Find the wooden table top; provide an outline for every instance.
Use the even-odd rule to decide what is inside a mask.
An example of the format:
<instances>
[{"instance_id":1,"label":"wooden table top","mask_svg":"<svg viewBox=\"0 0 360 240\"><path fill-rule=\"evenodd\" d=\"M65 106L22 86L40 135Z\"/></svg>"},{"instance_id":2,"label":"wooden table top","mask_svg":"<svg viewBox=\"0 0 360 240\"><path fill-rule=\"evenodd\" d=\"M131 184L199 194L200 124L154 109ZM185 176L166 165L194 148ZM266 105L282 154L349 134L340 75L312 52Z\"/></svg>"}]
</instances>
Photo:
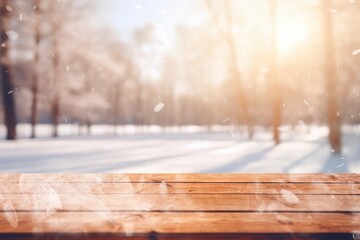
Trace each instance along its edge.
<instances>
[{"instance_id":1,"label":"wooden table top","mask_svg":"<svg viewBox=\"0 0 360 240\"><path fill-rule=\"evenodd\" d=\"M129 237L136 239L177 239L181 238L232 239L310 239L360 239L360 174L354 174L181 174L0 174L0 239L28 239L33 237L47 239L69 238L90 239L118 239Z\"/></svg>"}]
</instances>

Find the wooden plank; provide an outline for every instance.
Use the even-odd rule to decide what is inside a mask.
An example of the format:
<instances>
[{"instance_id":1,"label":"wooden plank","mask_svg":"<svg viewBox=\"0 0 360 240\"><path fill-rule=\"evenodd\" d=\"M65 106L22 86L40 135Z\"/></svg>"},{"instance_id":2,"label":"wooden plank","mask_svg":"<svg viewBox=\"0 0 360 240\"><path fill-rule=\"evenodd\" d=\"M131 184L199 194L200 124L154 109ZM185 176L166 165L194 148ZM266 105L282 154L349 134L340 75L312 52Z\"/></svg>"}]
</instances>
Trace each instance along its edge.
<instances>
[{"instance_id":1,"label":"wooden plank","mask_svg":"<svg viewBox=\"0 0 360 240\"><path fill-rule=\"evenodd\" d=\"M321 183L360 183L360 174L28 174L0 174L0 181L5 183L12 182L16 183L23 182L85 182L140 182L160 182L164 181L168 183L179 182L244 182L250 182L248 183L260 182L264 183L268 182L275 183L279 182L284 183L312 183L316 182Z\"/></svg>"},{"instance_id":2,"label":"wooden plank","mask_svg":"<svg viewBox=\"0 0 360 240\"><path fill-rule=\"evenodd\" d=\"M31 239L42 240L57 240L61 239L74 240L129 240L185 240L217 240L221 239L228 240L299 240L351 240L358 239L352 234L341 233L343 234L335 233L328 234L322 233L323 234L313 233L303 233L299 234L295 233L275 234L243 233L231 234L161 234L157 233L141 234L135 234L130 237L123 234L98 234L94 233L88 234L64 234L58 233L56 234L10 234L2 235L2 239L13 240L27 240Z\"/></svg>"},{"instance_id":3,"label":"wooden plank","mask_svg":"<svg viewBox=\"0 0 360 240\"><path fill-rule=\"evenodd\" d=\"M51 189L60 194L67 193L77 193L86 194L91 193L95 194L97 193L128 194L137 193L141 194L158 193L166 192L166 193L189 194L211 194L215 193L232 194L279 194L284 191L289 191L295 194L360 194L360 184L312 183L305 183L301 184L291 183L270 183L266 184L262 183L179 183L168 183L164 182L160 183L66 183L53 182L47 183L42 182L38 183L31 182L13 183L3 183L0 183L0 194L16 194L20 193L27 194L33 193L40 194L45 194Z\"/></svg>"},{"instance_id":4,"label":"wooden plank","mask_svg":"<svg viewBox=\"0 0 360 240\"><path fill-rule=\"evenodd\" d=\"M164 239L162 236L153 238L151 234L143 234L129 237L122 234L67 234L58 233L54 234L2 234L0 239L11 240L130 240L128 239L135 240L155 240ZM175 236L175 238L179 239L189 239L188 236L183 236L186 238L180 237ZM165 236L165 239L174 239L174 236L168 236L170 237ZM260 238L254 238L257 240ZM246 238L247 240L251 239ZM204 238L199 238L202 239Z\"/></svg>"},{"instance_id":5,"label":"wooden plank","mask_svg":"<svg viewBox=\"0 0 360 240\"><path fill-rule=\"evenodd\" d=\"M322 211L333 212L337 211L342 212L360 212L360 195L297 195L293 194L273 195L240 195L208 194L191 195L179 194L130 194L126 195L122 194L56 194L55 192L47 195L42 194L36 195L3 194L0 198L0 211L41 211L114 211L196 211L200 212L215 211L252 211L257 212L270 211L274 212L281 211L313 212Z\"/></svg>"},{"instance_id":6,"label":"wooden plank","mask_svg":"<svg viewBox=\"0 0 360 240\"><path fill-rule=\"evenodd\" d=\"M143 233L160 233L183 234L215 233L219 234L258 233L349 233L358 232L360 227L360 214L320 213L235 213L135 213L73 212L49 212L45 213L0 213L0 233L109 233L120 233L129 235Z\"/></svg>"},{"instance_id":7,"label":"wooden plank","mask_svg":"<svg viewBox=\"0 0 360 240\"><path fill-rule=\"evenodd\" d=\"M273 234L274 239L292 237L294 233L313 236L317 240L323 234L340 233L340 240L354 233L360 232L360 180L358 174L290 174L262 174L256 175L248 174L216 175L196 174L99 174L1 174L0 179L0 237L9 236L23 236L25 240L33 233L47 233L40 236L57 238L57 234L65 234L67 238L83 233L80 238L102 234L112 240L115 233L125 237L129 235L147 239L171 239L179 237L189 239L206 237L237 239L240 235L247 234L245 239L272 239L262 234ZM253 238L254 234L259 238Z\"/></svg>"}]
</instances>

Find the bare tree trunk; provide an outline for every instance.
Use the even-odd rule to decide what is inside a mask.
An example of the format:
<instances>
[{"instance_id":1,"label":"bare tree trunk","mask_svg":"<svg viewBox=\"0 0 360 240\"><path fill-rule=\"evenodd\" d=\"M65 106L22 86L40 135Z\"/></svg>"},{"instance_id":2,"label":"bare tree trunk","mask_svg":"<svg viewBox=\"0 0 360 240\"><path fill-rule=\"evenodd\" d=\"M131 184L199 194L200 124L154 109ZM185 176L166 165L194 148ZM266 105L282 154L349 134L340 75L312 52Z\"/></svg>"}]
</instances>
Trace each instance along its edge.
<instances>
[{"instance_id":1,"label":"bare tree trunk","mask_svg":"<svg viewBox=\"0 0 360 240\"><path fill-rule=\"evenodd\" d=\"M52 104L51 112L53 127L53 137L58 137L58 130L60 111L60 85L58 76L59 72L59 53L57 43L57 35L55 32L53 35L54 39L53 40L53 52L54 54L53 59L54 83L54 93Z\"/></svg>"},{"instance_id":2,"label":"bare tree trunk","mask_svg":"<svg viewBox=\"0 0 360 240\"><path fill-rule=\"evenodd\" d=\"M13 140L16 139L16 120L15 101L13 92L13 85L10 73L10 64L8 54L8 39L6 34L6 30L10 21L9 11L5 8L8 4L8 0L0 0L0 43L5 45L0 46L0 76L2 92L3 99L5 123L7 130L7 134L6 138L9 140Z\"/></svg>"},{"instance_id":3,"label":"bare tree trunk","mask_svg":"<svg viewBox=\"0 0 360 240\"><path fill-rule=\"evenodd\" d=\"M232 28L234 23L233 16L231 10L232 10L231 1L225 1L226 6L226 11L227 23L228 29L222 33L229 48L231 56L230 57L231 72L233 80L234 85L235 97L236 104L240 107L236 109L236 117L240 124L240 120L243 115L247 129L248 138L251 139L254 134L254 122L249 110L248 102L244 94L245 94L244 89L242 83L241 75L238 68L238 61L237 50L235 44L235 37L233 33ZM210 0L205 0L207 6L214 16L216 21L218 21L217 16L217 9L213 5Z\"/></svg>"},{"instance_id":4,"label":"bare tree trunk","mask_svg":"<svg viewBox=\"0 0 360 240\"><path fill-rule=\"evenodd\" d=\"M36 131L37 115L38 97L38 91L37 80L37 76L33 76L32 96L31 105L31 133L30 138L35 138L36 136Z\"/></svg>"},{"instance_id":5,"label":"bare tree trunk","mask_svg":"<svg viewBox=\"0 0 360 240\"><path fill-rule=\"evenodd\" d=\"M254 136L254 131L253 120L249 111L248 102L244 94L244 89L242 83L241 75L238 68L238 63L237 50L235 46L235 41L232 29L230 30L227 37L227 42L229 46L230 50L231 57L232 75L235 89L236 93L236 102L239 104L240 108L237 112L237 117L240 122L241 114L245 115L244 116L245 123L247 127L248 138L250 139ZM230 28L233 26L233 17L231 11L230 1L227 1L226 9L227 13L227 20Z\"/></svg>"},{"instance_id":6,"label":"bare tree trunk","mask_svg":"<svg viewBox=\"0 0 360 240\"><path fill-rule=\"evenodd\" d=\"M207 106L207 115L206 113L207 121L207 132L212 132L212 127L214 123L214 113L213 104L214 102L212 98L210 97L214 96L214 94L212 90L213 83L212 82L208 85L210 86L207 88L208 97Z\"/></svg>"},{"instance_id":7,"label":"bare tree trunk","mask_svg":"<svg viewBox=\"0 0 360 240\"><path fill-rule=\"evenodd\" d=\"M280 139L279 128L281 124L281 113L282 115L281 102L280 89L278 73L277 64L277 0L270 0L269 4L270 4L271 17L272 21L272 36L271 57L271 61L270 66L271 64L270 81L272 94L273 116L273 122L272 120L273 128L273 140L276 145L280 144Z\"/></svg>"},{"instance_id":8,"label":"bare tree trunk","mask_svg":"<svg viewBox=\"0 0 360 240\"><path fill-rule=\"evenodd\" d=\"M113 131L114 135L117 135L117 126L122 123L121 122L122 108L120 103L121 101L122 87L122 83L119 79L114 85L115 90L113 98L113 117L112 115L113 121Z\"/></svg>"},{"instance_id":9,"label":"bare tree trunk","mask_svg":"<svg viewBox=\"0 0 360 240\"><path fill-rule=\"evenodd\" d=\"M325 61L325 74L326 80L327 102L327 118L329 129L329 139L330 145L334 153L341 153L341 123L340 114L337 98L336 75L336 68L334 52L333 33L333 20L330 11L332 7L332 0L322 0L323 24L324 31Z\"/></svg>"},{"instance_id":10,"label":"bare tree trunk","mask_svg":"<svg viewBox=\"0 0 360 240\"><path fill-rule=\"evenodd\" d=\"M136 86L136 90L135 109L134 116L135 124L138 128L139 129L143 130L144 121L143 96L143 88L140 74L133 66L132 73L134 77Z\"/></svg>"},{"instance_id":11,"label":"bare tree trunk","mask_svg":"<svg viewBox=\"0 0 360 240\"><path fill-rule=\"evenodd\" d=\"M86 121L86 134L89 136L91 136L91 128L92 126L91 121Z\"/></svg>"},{"instance_id":12,"label":"bare tree trunk","mask_svg":"<svg viewBox=\"0 0 360 240\"><path fill-rule=\"evenodd\" d=\"M59 93L55 93L56 95L53 100L51 112L53 127L53 137L58 137L58 133L59 117L60 111L59 102L60 100L58 94Z\"/></svg>"},{"instance_id":13,"label":"bare tree trunk","mask_svg":"<svg viewBox=\"0 0 360 240\"><path fill-rule=\"evenodd\" d=\"M39 60L39 55L40 33L40 11L39 0L34 0L34 3L36 7L35 10L35 17L36 21L35 24L35 28L34 59L33 75L32 80L32 86L31 90L32 90L31 112L31 138L35 138L36 136L37 111L38 105L38 80L39 76L38 72Z\"/></svg>"},{"instance_id":14,"label":"bare tree trunk","mask_svg":"<svg viewBox=\"0 0 360 240\"><path fill-rule=\"evenodd\" d=\"M143 126L144 122L143 115L143 101L142 96L143 96L142 84L140 81L140 79L138 79L136 90L137 91L136 100L136 110L135 108L136 124L138 126Z\"/></svg>"}]
</instances>

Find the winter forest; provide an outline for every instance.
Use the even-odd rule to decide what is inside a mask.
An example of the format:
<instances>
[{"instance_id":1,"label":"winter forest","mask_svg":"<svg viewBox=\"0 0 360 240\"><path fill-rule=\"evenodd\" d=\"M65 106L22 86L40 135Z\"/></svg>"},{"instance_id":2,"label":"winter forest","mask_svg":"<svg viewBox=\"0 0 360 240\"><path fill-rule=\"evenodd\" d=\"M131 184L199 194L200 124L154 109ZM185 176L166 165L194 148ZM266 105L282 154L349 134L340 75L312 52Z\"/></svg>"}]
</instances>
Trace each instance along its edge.
<instances>
[{"instance_id":1,"label":"winter forest","mask_svg":"<svg viewBox=\"0 0 360 240\"><path fill-rule=\"evenodd\" d=\"M191 172L210 173L253 172L360 172L360 0L191 0L0 0L0 172Z\"/></svg>"}]
</instances>

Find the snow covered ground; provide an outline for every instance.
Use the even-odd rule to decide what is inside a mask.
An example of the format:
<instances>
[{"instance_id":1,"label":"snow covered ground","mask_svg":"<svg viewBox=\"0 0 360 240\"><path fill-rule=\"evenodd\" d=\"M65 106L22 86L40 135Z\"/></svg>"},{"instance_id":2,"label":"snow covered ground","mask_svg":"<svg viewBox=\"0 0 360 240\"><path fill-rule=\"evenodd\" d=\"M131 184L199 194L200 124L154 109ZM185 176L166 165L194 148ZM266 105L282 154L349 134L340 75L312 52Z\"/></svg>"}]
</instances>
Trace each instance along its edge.
<instances>
[{"instance_id":1,"label":"snow covered ground","mask_svg":"<svg viewBox=\"0 0 360 240\"><path fill-rule=\"evenodd\" d=\"M111 136L112 129L98 126L93 129L95 136L88 137L69 136L76 133L77 129L73 126L64 125L61 129L62 137L55 139L45 137L51 132L48 126L40 126L39 130L41 138L34 140L24 138L13 142L0 139L0 172L82 172L97 173L104 172L139 173L284 173L332 172L341 173L353 172L360 173L360 127L344 127L343 154L339 156L331 155L327 141L327 131L325 127L313 127L308 134L304 129L293 132L286 128L282 129L282 136L283 142L278 146L274 146L269 132L262 131L256 135L252 141L247 141L244 136L235 134L230 131L211 133L200 132L197 127L188 127L184 133L162 133L161 129L155 127L151 128L150 133L136 133L136 129L130 127L118 130L123 133L119 136ZM28 126L20 126L20 135L24 136L28 135L29 130ZM4 130L0 128L0 136L3 136ZM109 135L101 135L105 133Z\"/></svg>"}]
</instances>

